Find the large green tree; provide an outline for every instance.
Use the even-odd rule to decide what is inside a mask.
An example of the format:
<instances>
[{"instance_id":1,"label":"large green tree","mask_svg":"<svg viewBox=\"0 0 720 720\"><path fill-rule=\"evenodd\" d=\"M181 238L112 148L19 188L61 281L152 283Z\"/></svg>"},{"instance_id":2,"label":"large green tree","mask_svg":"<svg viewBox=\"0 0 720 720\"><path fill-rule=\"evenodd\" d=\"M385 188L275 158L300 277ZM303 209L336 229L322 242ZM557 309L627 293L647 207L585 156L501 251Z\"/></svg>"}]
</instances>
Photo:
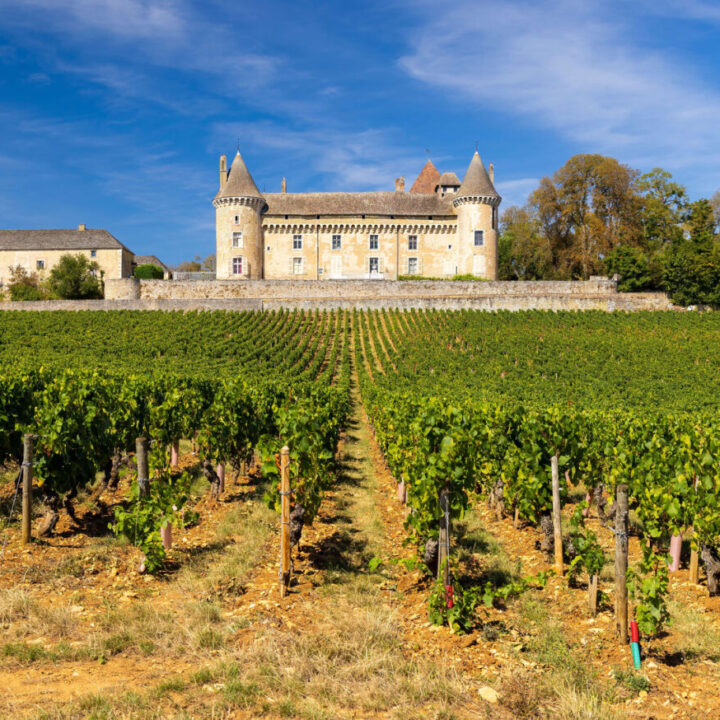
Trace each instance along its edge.
<instances>
[{"instance_id":1,"label":"large green tree","mask_svg":"<svg viewBox=\"0 0 720 720\"><path fill-rule=\"evenodd\" d=\"M532 207L528 206L521 207L511 206L503 213L500 224L500 235L498 243L498 274L500 280L535 280L547 278L552 272L552 255L546 238L542 235L539 221Z\"/></svg>"},{"instance_id":2,"label":"large green tree","mask_svg":"<svg viewBox=\"0 0 720 720\"><path fill-rule=\"evenodd\" d=\"M88 259L85 255L79 253L75 255L63 255L57 264L50 272L48 284L53 294L62 299L90 299L103 297L103 291L100 278L100 269L97 263Z\"/></svg>"},{"instance_id":3,"label":"large green tree","mask_svg":"<svg viewBox=\"0 0 720 720\"><path fill-rule=\"evenodd\" d=\"M651 172L641 175L636 183L636 187L642 195L641 218L644 248L654 253L668 244L680 241L683 237L682 222L688 203L685 187L674 181L670 173L660 168L655 168Z\"/></svg>"}]
</instances>

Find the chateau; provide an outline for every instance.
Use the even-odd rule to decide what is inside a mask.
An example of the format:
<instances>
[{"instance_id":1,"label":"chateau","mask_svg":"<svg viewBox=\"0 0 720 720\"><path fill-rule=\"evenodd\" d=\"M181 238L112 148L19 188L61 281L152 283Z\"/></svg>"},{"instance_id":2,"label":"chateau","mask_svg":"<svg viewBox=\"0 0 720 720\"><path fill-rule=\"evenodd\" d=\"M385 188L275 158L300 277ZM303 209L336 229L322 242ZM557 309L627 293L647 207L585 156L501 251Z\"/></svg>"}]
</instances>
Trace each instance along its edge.
<instances>
[{"instance_id":1,"label":"chateau","mask_svg":"<svg viewBox=\"0 0 720 720\"><path fill-rule=\"evenodd\" d=\"M258 280L379 279L394 280L403 275L418 275L442 278L468 274L491 280L497 279L497 239L498 209L501 199L495 189L493 164L487 171L476 151L461 183L454 172L440 173L429 160L407 193L403 177L396 179L395 192L368 192L288 193L284 178L279 193L260 193L238 150L228 172L226 155L220 157L220 188L212 203L216 209L217 279Z\"/></svg>"}]
</instances>

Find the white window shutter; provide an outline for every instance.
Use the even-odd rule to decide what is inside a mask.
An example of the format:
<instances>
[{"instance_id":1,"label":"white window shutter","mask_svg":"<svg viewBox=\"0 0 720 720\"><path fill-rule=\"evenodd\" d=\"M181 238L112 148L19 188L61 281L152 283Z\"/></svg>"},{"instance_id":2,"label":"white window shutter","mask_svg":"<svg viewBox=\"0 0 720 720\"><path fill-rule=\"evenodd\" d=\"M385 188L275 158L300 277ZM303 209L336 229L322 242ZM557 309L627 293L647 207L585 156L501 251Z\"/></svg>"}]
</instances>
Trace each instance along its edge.
<instances>
[{"instance_id":1,"label":"white window shutter","mask_svg":"<svg viewBox=\"0 0 720 720\"><path fill-rule=\"evenodd\" d=\"M289 274L292 276L294 271L293 262L293 258L291 255L288 260L289 264L288 269Z\"/></svg>"},{"instance_id":2,"label":"white window shutter","mask_svg":"<svg viewBox=\"0 0 720 720\"><path fill-rule=\"evenodd\" d=\"M417 270L418 274L422 275L423 274L422 257L418 256L417 265Z\"/></svg>"},{"instance_id":3,"label":"white window shutter","mask_svg":"<svg viewBox=\"0 0 720 720\"><path fill-rule=\"evenodd\" d=\"M383 274L384 270L384 258L381 256L379 256L378 261L378 272Z\"/></svg>"}]
</instances>

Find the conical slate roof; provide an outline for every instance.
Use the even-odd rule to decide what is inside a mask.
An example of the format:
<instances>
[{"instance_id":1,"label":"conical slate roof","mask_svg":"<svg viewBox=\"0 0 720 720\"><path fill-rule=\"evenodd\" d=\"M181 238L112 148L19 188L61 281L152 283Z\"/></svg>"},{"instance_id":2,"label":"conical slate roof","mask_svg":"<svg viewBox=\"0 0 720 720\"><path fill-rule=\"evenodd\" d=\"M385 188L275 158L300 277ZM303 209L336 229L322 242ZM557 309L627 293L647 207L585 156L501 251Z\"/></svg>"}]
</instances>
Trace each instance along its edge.
<instances>
[{"instance_id":1,"label":"conical slate roof","mask_svg":"<svg viewBox=\"0 0 720 720\"><path fill-rule=\"evenodd\" d=\"M481 196L500 197L495 188L487 172L477 151L474 154L462 183L455 197L476 196Z\"/></svg>"},{"instance_id":2,"label":"conical slate roof","mask_svg":"<svg viewBox=\"0 0 720 720\"><path fill-rule=\"evenodd\" d=\"M240 197L263 197L259 191L242 158L239 151L238 151L232 163L227 181L224 187L217 193L216 198Z\"/></svg>"},{"instance_id":3,"label":"conical slate roof","mask_svg":"<svg viewBox=\"0 0 720 720\"><path fill-rule=\"evenodd\" d=\"M432 162L428 160L417 178L410 189L409 193L434 193L441 175Z\"/></svg>"}]
</instances>

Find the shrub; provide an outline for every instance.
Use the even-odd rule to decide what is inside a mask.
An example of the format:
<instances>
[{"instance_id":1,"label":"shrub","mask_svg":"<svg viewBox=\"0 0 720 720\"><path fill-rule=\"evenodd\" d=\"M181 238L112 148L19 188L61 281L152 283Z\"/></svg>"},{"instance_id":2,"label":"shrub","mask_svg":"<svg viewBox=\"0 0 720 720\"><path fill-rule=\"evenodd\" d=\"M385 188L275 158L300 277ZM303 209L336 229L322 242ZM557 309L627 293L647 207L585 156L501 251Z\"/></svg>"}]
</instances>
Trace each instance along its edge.
<instances>
[{"instance_id":1,"label":"shrub","mask_svg":"<svg viewBox=\"0 0 720 720\"><path fill-rule=\"evenodd\" d=\"M672 250L668 255L664 270L664 283L673 303L683 306L698 304L720 307L720 244L695 246L687 243Z\"/></svg>"},{"instance_id":2,"label":"shrub","mask_svg":"<svg viewBox=\"0 0 720 720\"><path fill-rule=\"evenodd\" d=\"M71 255L67 254L61 257L58 263L50 272L49 285L53 293L61 299L84 299L103 298L103 293L101 282L98 277L99 271L99 265L95 262L91 262L84 254Z\"/></svg>"},{"instance_id":3,"label":"shrub","mask_svg":"<svg viewBox=\"0 0 720 720\"><path fill-rule=\"evenodd\" d=\"M649 261L645 254L639 249L631 246L624 246L620 245L612 249L605 259L605 272L610 277L616 274L620 276L618 287L619 292L635 292L644 290L651 286L652 280Z\"/></svg>"},{"instance_id":4,"label":"shrub","mask_svg":"<svg viewBox=\"0 0 720 720\"><path fill-rule=\"evenodd\" d=\"M153 264L144 264L136 267L134 271L134 277L138 279L164 279L164 271L159 267Z\"/></svg>"},{"instance_id":5,"label":"shrub","mask_svg":"<svg viewBox=\"0 0 720 720\"><path fill-rule=\"evenodd\" d=\"M19 265L10 268L10 280L8 287L11 301L38 301L47 299L47 293L40 285L37 273L30 273L23 267Z\"/></svg>"}]
</instances>

